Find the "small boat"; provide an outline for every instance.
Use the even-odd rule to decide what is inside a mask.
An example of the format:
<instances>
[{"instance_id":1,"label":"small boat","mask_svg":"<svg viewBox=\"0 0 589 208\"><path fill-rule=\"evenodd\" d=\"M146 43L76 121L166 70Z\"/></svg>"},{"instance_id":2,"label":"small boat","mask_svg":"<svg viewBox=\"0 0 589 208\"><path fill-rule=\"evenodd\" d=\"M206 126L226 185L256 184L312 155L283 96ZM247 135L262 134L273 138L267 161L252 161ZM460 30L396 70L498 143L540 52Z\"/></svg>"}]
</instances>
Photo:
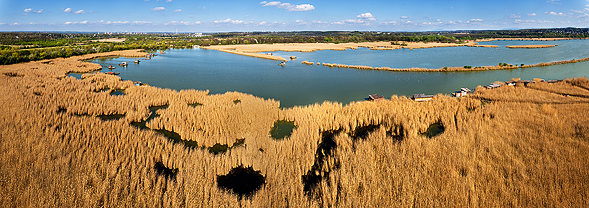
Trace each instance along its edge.
<instances>
[{"instance_id":1,"label":"small boat","mask_svg":"<svg viewBox=\"0 0 589 208\"><path fill-rule=\"evenodd\" d=\"M111 70L117 68L115 67L111 65L110 64L107 68Z\"/></svg>"},{"instance_id":2,"label":"small boat","mask_svg":"<svg viewBox=\"0 0 589 208\"><path fill-rule=\"evenodd\" d=\"M296 58L296 56L291 56L290 58L291 60L295 60Z\"/></svg>"},{"instance_id":3,"label":"small boat","mask_svg":"<svg viewBox=\"0 0 589 208\"><path fill-rule=\"evenodd\" d=\"M117 72L106 72L106 74L111 75L118 75L121 73Z\"/></svg>"},{"instance_id":4,"label":"small boat","mask_svg":"<svg viewBox=\"0 0 589 208\"><path fill-rule=\"evenodd\" d=\"M141 61L138 59L137 59L133 62L137 64Z\"/></svg>"},{"instance_id":5,"label":"small boat","mask_svg":"<svg viewBox=\"0 0 589 208\"><path fill-rule=\"evenodd\" d=\"M133 83L135 86L139 86L143 85L143 83L139 81L133 81Z\"/></svg>"},{"instance_id":6,"label":"small boat","mask_svg":"<svg viewBox=\"0 0 589 208\"><path fill-rule=\"evenodd\" d=\"M122 62L122 63L118 65L120 66L127 66L128 65L127 62Z\"/></svg>"},{"instance_id":7,"label":"small boat","mask_svg":"<svg viewBox=\"0 0 589 208\"><path fill-rule=\"evenodd\" d=\"M278 65L282 66L285 66L285 62L282 62Z\"/></svg>"}]
</instances>

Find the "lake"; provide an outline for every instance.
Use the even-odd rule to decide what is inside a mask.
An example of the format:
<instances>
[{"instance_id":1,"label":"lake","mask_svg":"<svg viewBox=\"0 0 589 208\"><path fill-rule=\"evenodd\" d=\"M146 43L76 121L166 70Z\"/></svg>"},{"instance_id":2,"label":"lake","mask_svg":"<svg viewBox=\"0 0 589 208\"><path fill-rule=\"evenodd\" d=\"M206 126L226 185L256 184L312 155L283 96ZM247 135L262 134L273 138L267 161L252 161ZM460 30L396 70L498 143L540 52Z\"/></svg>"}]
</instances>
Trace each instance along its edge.
<instances>
[{"instance_id":1,"label":"lake","mask_svg":"<svg viewBox=\"0 0 589 208\"><path fill-rule=\"evenodd\" d=\"M125 80L141 81L150 85L164 88L208 90L213 94L234 91L242 92L265 98L271 98L280 101L282 107L320 103L326 100L345 103L364 100L370 94L379 94L389 98L394 94L410 96L417 93L434 94L440 93L449 94L463 87L474 88L478 85L487 85L495 81L505 81L515 77L526 79L540 78L547 79L558 79L581 76L589 76L589 62L521 69L471 72L400 72L360 70L345 68L331 68L323 66L301 64L303 60L352 65L364 65L377 67L408 68L413 67L440 68L446 66L480 66L495 65L499 63L520 64L532 64L589 57L589 40L567 40L565 41L503 41L481 42L482 45L498 45L498 48L452 47L409 50L405 49L386 51L371 50L364 48L342 51L332 51L328 50L307 53L299 52L272 52L276 56L288 57L296 55L297 60L291 60L284 66L279 66L280 61L275 61L243 56L205 49L173 49L150 60L143 60L138 64L133 64L134 58L102 58L89 61L105 66L112 65L118 67L112 72L120 72L120 77ZM538 49L507 49L505 45L537 45L535 44L558 45L557 47ZM124 67L116 65L124 61L128 62L130 66ZM103 72L110 71L104 67Z\"/></svg>"}]
</instances>

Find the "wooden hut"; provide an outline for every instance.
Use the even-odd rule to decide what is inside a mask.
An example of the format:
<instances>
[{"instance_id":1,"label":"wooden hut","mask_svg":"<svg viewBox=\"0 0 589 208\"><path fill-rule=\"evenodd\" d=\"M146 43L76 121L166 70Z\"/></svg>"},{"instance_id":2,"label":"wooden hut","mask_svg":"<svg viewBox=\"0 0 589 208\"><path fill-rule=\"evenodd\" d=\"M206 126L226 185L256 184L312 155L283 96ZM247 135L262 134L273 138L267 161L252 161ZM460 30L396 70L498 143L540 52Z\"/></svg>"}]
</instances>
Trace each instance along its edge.
<instances>
[{"instance_id":1,"label":"wooden hut","mask_svg":"<svg viewBox=\"0 0 589 208\"><path fill-rule=\"evenodd\" d=\"M384 97L377 94L371 94L373 95L369 95L368 100L373 101L374 101L384 100Z\"/></svg>"},{"instance_id":2,"label":"wooden hut","mask_svg":"<svg viewBox=\"0 0 589 208\"><path fill-rule=\"evenodd\" d=\"M413 100L416 101L420 102L423 101L429 101L433 100L434 95L417 94L413 94L412 97Z\"/></svg>"}]
</instances>

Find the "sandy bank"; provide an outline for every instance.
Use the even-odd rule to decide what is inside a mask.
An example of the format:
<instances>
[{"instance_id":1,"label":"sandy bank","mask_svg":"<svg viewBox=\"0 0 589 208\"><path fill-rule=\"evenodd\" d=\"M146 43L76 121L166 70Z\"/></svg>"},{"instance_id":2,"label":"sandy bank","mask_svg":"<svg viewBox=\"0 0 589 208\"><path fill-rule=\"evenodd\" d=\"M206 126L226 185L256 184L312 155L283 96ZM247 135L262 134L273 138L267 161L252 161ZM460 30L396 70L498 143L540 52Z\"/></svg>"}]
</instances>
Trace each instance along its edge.
<instances>
[{"instance_id":1,"label":"sandy bank","mask_svg":"<svg viewBox=\"0 0 589 208\"><path fill-rule=\"evenodd\" d=\"M551 41L570 40L578 40L581 38L491 38L487 39L478 39L474 41L477 42L481 42L500 41Z\"/></svg>"},{"instance_id":2,"label":"sandy bank","mask_svg":"<svg viewBox=\"0 0 589 208\"><path fill-rule=\"evenodd\" d=\"M259 58L272 60L287 61L289 60L279 56L275 56L268 54L252 53L248 52L244 52L236 50L230 49L214 49L223 52L229 53L246 56ZM200 47L203 48L208 49L210 48Z\"/></svg>"},{"instance_id":3,"label":"sandy bank","mask_svg":"<svg viewBox=\"0 0 589 208\"><path fill-rule=\"evenodd\" d=\"M345 50L350 49L354 50L360 47L367 48L371 50L385 50L408 49L412 50L415 49L420 49L444 47L496 47L498 46L486 45L479 45L476 42L470 41L463 44L441 43L407 42L407 46L399 45L393 45L389 42L372 42L350 43L342 43L338 44L330 43L294 43L272 44L254 44L232 45L219 45L202 47L200 48L207 49L218 50L224 52L253 57L275 60L286 61L288 60L282 57L269 55L259 53L277 51L292 52L313 52L321 50Z\"/></svg>"},{"instance_id":4,"label":"sandy bank","mask_svg":"<svg viewBox=\"0 0 589 208\"><path fill-rule=\"evenodd\" d=\"M543 48L549 48L557 46L558 45L513 45L511 46L506 46L506 48L515 49L526 49Z\"/></svg>"},{"instance_id":5,"label":"sandy bank","mask_svg":"<svg viewBox=\"0 0 589 208\"><path fill-rule=\"evenodd\" d=\"M389 42L372 42L350 43L342 43L338 44L332 43L294 43L272 44L254 44L232 45L221 45L202 47L203 48L218 50L232 50L247 53L255 53L276 51L293 52L312 52L320 50L339 50L356 49L360 47L369 48L375 50L390 50L406 48L407 49L433 48L440 47L454 47L473 46L478 44L471 41L464 44L440 43L407 42L407 46L397 45L393 45Z\"/></svg>"}]
</instances>

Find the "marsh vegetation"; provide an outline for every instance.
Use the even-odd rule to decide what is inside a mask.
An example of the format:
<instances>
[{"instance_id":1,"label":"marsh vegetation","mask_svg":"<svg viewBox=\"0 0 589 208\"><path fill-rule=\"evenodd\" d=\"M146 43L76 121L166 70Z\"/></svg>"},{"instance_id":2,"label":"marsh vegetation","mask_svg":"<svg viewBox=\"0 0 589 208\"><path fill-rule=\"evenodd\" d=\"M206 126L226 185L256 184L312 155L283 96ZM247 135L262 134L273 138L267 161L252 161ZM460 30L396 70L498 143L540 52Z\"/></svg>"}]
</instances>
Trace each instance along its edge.
<instances>
[{"instance_id":1,"label":"marsh vegetation","mask_svg":"<svg viewBox=\"0 0 589 208\"><path fill-rule=\"evenodd\" d=\"M96 65L79 61L81 57L75 59L61 59L4 66L0 67L0 172L0 204L11 207L41 207L46 206L77 207L118 206L217 207L428 207L436 206L457 207L588 207L589 167L589 81L585 78L568 79L557 83L543 82L489 89L477 88L475 95L459 98L438 95L432 102L416 102L393 95L389 101L344 103L326 102L280 109L280 102L237 92L210 95L208 91L163 89L149 86L135 86L132 82L101 73L85 74L81 80L65 76L70 71L93 71ZM287 139L275 140L269 134L277 121L295 121L296 128ZM443 132L429 138L420 134L428 131L432 124L443 126ZM122 89L125 96L113 96L108 93L96 93L103 89ZM118 119L108 120L98 119L98 115L125 115Z\"/></svg>"}]
</instances>

